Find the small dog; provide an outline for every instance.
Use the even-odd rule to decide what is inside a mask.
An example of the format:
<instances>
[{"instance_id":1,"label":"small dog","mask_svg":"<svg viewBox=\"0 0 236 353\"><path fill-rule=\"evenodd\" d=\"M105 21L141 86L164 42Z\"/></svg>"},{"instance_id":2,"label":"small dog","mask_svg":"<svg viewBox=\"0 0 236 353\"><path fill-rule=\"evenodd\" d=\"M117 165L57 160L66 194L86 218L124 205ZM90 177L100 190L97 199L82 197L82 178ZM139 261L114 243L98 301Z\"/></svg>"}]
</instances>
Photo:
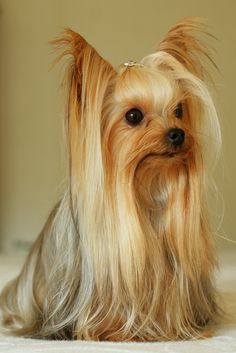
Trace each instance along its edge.
<instances>
[{"instance_id":1,"label":"small dog","mask_svg":"<svg viewBox=\"0 0 236 353\"><path fill-rule=\"evenodd\" d=\"M209 147L216 156L220 143L220 130L216 110L206 85L208 73L204 65L204 59L211 60L206 46L198 37L206 33L200 20L187 18L169 30L156 52L143 58L140 63L129 61L119 67L117 71L107 62L78 34L68 29L53 43L64 50L60 57L69 56L71 60L68 68L66 84L68 94L65 121L68 144L68 186L63 197L50 214L45 226L34 244L19 276L5 287L1 295L1 306L5 330L11 334L42 338L129 341L151 341L205 337L216 322L220 312L214 282L214 271L216 260L212 234L208 223L206 209L206 166L211 162L206 157Z\"/></svg>"}]
</instances>

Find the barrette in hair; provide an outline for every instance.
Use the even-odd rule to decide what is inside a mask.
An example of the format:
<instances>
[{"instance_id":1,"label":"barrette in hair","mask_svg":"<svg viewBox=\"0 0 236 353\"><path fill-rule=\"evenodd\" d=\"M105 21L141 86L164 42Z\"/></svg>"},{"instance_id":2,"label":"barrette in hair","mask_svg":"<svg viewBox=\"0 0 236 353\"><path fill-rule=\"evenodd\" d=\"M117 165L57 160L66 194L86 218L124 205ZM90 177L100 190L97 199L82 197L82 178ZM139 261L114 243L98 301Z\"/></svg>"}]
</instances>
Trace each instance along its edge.
<instances>
[{"instance_id":1,"label":"barrette in hair","mask_svg":"<svg viewBox=\"0 0 236 353\"><path fill-rule=\"evenodd\" d=\"M128 61L123 64L125 67L131 67L136 66L143 67L145 66L141 64L133 61L131 60Z\"/></svg>"}]
</instances>

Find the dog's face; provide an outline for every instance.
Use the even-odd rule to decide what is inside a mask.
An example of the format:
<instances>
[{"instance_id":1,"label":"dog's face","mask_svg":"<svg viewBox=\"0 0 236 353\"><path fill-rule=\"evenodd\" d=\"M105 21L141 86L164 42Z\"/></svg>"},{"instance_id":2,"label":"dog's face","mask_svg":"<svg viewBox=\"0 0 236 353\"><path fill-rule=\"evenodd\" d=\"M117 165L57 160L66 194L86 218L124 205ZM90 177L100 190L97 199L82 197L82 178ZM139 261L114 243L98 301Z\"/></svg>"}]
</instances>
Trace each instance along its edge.
<instances>
[{"instance_id":1,"label":"dog's face","mask_svg":"<svg viewBox=\"0 0 236 353\"><path fill-rule=\"evenodd\" d=\"M156 162L163 163L163 167L173 161L179 160L183 160L188 157L190 150L193 150L195 140L192 132L191 119L188 102L191 98L190 92L187 92L180 80L175 79L174 75L169 71L164 71L137 65L132 67L122 68L119 73L116 82L110 115L107 117L108 121L107 131L104 133L109 133L109 150L121 168L129 168L134 169L139 168L146 162L150 163L152 160L154 167Z\"/></svg>"},{"instance_id":2,"label":"dog's face","mask_svg":"<svg viewBox=\"0 0 236 353\"><path fill-rule=\"evenodd\" d=\"M190 173L191 165L200 162L196 168L200 169L203 152L204 138L208 139L211 133L210 131L204 131L207 120L212 117L207 115L205 107L209 106L207 102L208 98L206 89L201 81L176 60L165 53L160 52L154 56L144 58L141 65L125 66L121 67L114 79L114 87L109 98L110 106L104 114L105 122L102 136L107 146L103 149L109 155L108 172L112 174L111 179L115 175L122 183L135 185L135 190L140 192L142 201L147 200L150 208L150 198L158 192L160 193L160 178L176 178L179 173L186 175Z\"/></svg>"}]
</instances>

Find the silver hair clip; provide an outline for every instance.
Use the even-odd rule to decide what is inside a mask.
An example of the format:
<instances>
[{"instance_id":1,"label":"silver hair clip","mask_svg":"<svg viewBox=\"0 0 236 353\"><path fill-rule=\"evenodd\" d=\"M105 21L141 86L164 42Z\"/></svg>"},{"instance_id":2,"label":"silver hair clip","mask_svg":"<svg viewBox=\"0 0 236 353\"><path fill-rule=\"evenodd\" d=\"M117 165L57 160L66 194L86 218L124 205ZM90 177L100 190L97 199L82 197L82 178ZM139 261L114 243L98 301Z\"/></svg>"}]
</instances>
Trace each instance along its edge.
<instances>
[{"instance_id":1,"label":"silver hair clip","mask_svg":"<svg viewBox=\"0 0 236 353\"><path fill-rule=\"evenodd\" d=\"M127 69L127 67L131 67L136 66L143 67L145 66L141 64L133 61L131 60L128 61L123 64Z\"/></svg>"}]
</instances>

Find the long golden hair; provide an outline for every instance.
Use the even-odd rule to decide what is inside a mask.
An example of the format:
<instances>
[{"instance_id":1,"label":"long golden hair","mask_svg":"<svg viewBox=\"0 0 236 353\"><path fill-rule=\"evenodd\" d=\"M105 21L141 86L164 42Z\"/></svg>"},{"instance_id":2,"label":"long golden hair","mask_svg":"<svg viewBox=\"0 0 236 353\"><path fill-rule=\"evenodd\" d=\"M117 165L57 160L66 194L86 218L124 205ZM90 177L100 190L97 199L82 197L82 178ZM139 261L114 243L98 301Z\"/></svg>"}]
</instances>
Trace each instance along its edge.
<instances>
[{"instance_id":1,"label":"long golden hair","mask_svg":"<svg viewBox=\"0 0 236 353\"><path fill-rule=\"evenodd\" d=\"M161 43L157 52L143 58L140 64L120 67L117 71L107 62L78 34L69 29L53 43L60 48L65 48L61 56L70 56L66 83L67 99L65 124L66 128L68 159L68 185L64 195L51 213L47 222L28 256L20 275L6 286L1 295L1 307L3 314L3 324L6 331L18 335L38 337L107 340L154 340L200 337L215 323L220 311L217 304L214 282L214 271L216 260L211 229L208 223L206 204L206 189L207 183L206 164L209 147L216 154L220 144L220 130L216 110L205 83L208 72L205 68L205 60L210 58L207 48L199 37L206 33L201 23L194 19L186 19L171 29ZM185 131L185 144L177 150L167 145L164 137L167 131L174 127ZM137 126L130 126L124 118L127 111L135 107L144 113L144 120ZM173 112L181 101L184 116L178 120Z\"/></svg>"}]
</instances>

